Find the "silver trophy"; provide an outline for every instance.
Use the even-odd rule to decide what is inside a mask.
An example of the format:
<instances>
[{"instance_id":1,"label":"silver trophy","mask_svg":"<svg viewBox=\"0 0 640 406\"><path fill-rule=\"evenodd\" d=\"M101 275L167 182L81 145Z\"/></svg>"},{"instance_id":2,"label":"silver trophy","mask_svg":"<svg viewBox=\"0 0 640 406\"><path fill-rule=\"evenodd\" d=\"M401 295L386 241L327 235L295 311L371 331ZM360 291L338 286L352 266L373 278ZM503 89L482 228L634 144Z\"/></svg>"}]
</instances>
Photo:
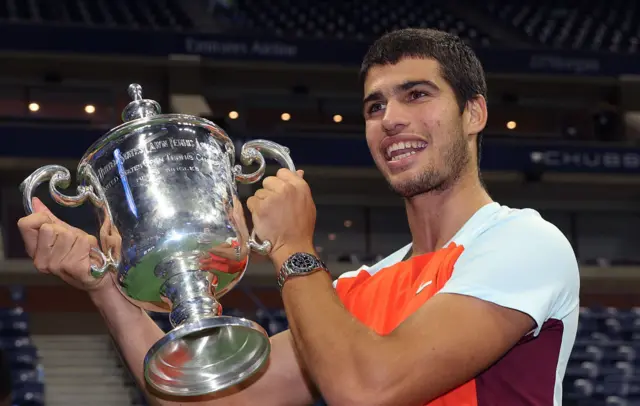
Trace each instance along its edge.
<instances>
[{"instance_id":1,"label":"silver trophy","mask_svg":"<svg viewBox=\"0 0 640 406\"><path fill-rule=\"evenodd\" d=\"M71 175L67 168L56 165L42 166L24 180L21 187L25 212L33 213L32 200L35 189L48 180L51 197L62 206L77 207L88 200L95 206L101 227L99 239L102 249L93 250L101 266L91 266L91 274L99 279L112 270L116 284L125 297L138 306L148 311L168 313L173 329L151 347L144 360L145 379L155 390L169 395L192 396L217 392L244 381L258 371L267 361L270 351L270 342L267 334L259 324L243 318L224 316L218 300L239 282L247 267L250 250L266 256L272 247L269 241L257 242L255 236L249 235L235 182L247 184L259 181L265 173L265 156L294 171L288 148L266 140L252 140L242 146L240 162L244 165L258 164L258 170L244 175L240 165L235 165L235 145L225 132L213 122L191 115L161 114L158 102L142 98L141 86L132 83L128 90L133 100L122 112L123 123L100 138L86 151L77 168L77 195L69 196L59 191L70 186Z\"/></svg>"}]
</instances>

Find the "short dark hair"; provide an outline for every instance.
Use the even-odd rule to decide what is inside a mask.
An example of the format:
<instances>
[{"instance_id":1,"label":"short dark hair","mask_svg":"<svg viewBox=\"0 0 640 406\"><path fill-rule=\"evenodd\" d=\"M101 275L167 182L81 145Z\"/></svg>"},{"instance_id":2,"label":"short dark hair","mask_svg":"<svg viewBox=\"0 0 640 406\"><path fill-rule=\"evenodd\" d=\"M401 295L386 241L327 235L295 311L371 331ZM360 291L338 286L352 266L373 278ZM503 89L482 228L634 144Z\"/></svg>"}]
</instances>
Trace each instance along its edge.
<instances>
[{"instance_id":1,"label":"short dark hair","mask_svg":"<svg viewBox=\"0 0 640 406\"><path fill-rule=\"evenodd\" d=\"M374 42L364 57L360 71L360 82L364 82L371 68L377 66L395 64L404 58L416 58L433 59L439 63L441 76L453 89L461 114L464 110L467 102L480 95L487 99L487 88L484 70L474 51L460 37L446 32L433 29L407 28L387 33ZM478 162L480 157L481 135L478 134L477 146L478 152Z\"/></svg>"}]
</instances>

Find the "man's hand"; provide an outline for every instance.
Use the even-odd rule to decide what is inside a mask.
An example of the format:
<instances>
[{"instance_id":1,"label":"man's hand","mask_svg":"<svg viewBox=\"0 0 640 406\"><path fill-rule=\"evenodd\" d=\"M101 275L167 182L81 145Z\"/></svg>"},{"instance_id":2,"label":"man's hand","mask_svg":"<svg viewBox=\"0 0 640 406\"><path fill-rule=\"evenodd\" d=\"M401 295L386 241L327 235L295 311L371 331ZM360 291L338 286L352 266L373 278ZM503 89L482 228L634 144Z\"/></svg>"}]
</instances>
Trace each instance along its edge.
<instances>
[{"instance_id":1,"label":"man's hand","mask_svg":"<svg viewBox=\"0 0 640 406\"><path fill-rule=\"evenodd\" d=\"M33 259L36 270L46 274L54 274L70 285L86 291L96 291L104 287L113 286L112 279L108 277L97 279L90 275L90 266L92 262L98 264L99 259L93 259L91 255L91 248L98 248L98 242L96 238L77 228L73 227L57 218L39 199L35 198L33 202L34 213L19 220L18 227L24 241L27 254ZM111 234L104 227L101 231L101 236ZM114 249L119 249L119 239L114 245Z\"/></svg>"},{"instance_id":2,"label":"man's hand","mask_svg":"<svg viewBox=\"0 0 640 406\"><path fill-rule=\"evenodd\" d=\"M248 199L247 206L251 213L256 234L262 240L270 240L273 246L270 256L277 269L292 254L299 251L313 251L313 236L316 218L316 209L309 186L303 178L303 171L294 172L284 168L279 170L276 176L268 177L263 180L263 188L256 191L254 195Z\"/></svg>"}]
</instances>

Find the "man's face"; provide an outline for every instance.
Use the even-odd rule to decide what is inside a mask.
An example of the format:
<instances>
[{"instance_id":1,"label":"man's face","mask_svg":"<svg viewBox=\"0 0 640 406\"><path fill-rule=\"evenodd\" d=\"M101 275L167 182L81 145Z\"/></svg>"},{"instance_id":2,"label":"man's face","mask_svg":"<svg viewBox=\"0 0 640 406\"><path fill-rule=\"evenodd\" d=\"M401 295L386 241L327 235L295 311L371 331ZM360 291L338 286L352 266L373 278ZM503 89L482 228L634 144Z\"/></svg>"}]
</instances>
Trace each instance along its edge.
<instances>
[{"instance_id":1,"label":"man's face","mask_svg":"<svg viewBox=\"0 0 640 406\"><path fill-rule=\"evenodd\" d=\"M472 154L475 137L469 137L465 123L466 114L461 114L453 90L441 76L438 62L432 59L404 58L394 65L373 66L368 73L364 86L364 115L366 123L366 138L374 161L394 191L403 197L408 198L435 190L444 190L454 183L472 163Z\"/></svg>"}]
</instances>

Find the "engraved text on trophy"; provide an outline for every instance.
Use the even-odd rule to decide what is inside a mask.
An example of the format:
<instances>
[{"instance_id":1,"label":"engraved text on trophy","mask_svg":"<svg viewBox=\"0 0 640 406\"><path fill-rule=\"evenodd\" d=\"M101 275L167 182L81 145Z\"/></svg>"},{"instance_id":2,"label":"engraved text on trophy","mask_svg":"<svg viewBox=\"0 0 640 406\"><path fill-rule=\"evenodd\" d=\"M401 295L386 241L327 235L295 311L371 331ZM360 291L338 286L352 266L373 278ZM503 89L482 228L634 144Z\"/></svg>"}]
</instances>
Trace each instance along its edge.
<instances>
[{"instance_id":1,"label":"engraved text on trophy","mask_svg":"<svg viewBox=\"0 0 640 406\"><path fill-rule=\"evenodd\" d=\"M159 140L157 135L151 138L155 138L142 146L121 151L117 148L113 154L113 159L97 169L97 175L106 192L125 178L130 187L135 187L145 183L154 175L183 172L199 172L203 163L213 166L218 166L222 157L221 151L215 145L216 140L204 140L166 137L166 131L158 135L165 137ZM144 169L144 174L131 176L137 172Z\"/></svg>"}]
</instances>

